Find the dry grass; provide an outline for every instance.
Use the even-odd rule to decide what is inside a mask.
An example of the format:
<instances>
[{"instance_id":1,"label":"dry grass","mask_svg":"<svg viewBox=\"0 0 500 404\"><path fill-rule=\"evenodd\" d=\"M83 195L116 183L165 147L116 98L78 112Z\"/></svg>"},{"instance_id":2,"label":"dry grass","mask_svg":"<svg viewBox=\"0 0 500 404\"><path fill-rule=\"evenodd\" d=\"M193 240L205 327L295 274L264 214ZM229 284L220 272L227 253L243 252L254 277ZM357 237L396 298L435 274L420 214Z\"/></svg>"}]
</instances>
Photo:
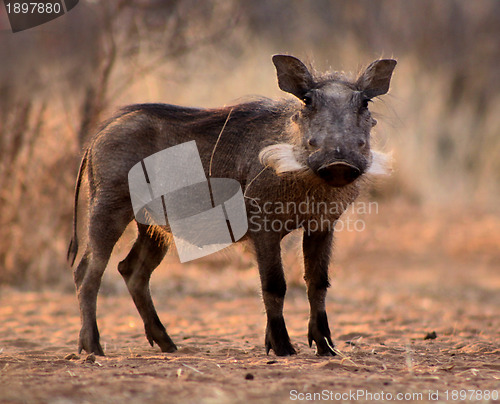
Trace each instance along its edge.
<instances>
[{"instance_id":1,"label":"dry grass","mask_svg":"<svg viewBox=\"0 0 500 404\"><path fill-rule=\"evenodd\" d=\"M326 10L322 14L336 11L343 19L344 37L334 36L314 9L301 13L307 24L292 32L288 23L280 27L290 37L284 44L272 26L265 27L249 23L258 10L244 10L240 22L224 39L224 47L219 41L186 53L181 58L167 60L148 74L137 68L139 61L146 65L159 55L147 47L136 54L133 59L119 58L110 77L108 103L102 115L107 117L118 107L127 103L160 101L178 104L210 107L233 103L245 95L284 96L277 87L270 55L279 52L289 52L313 61L320 68L357 70L379 56L395 56L398 63L389 96L375 102L373 108L379 120L375 136L378 147L395 152L395 172L390 180L378 186L372 197L391 202L391 209L398 209L399 204L414 204L420 209L440 209L454 212L450 222L473 216L479 210L496 212L499 193L500 116L494 107L500 100L500 92L492 79L497 68L496 50L489 45L488 36L481 31L496 13L492 2L462 6L468 35L481 34L482 46L474 47L474 41L468 37L463 40L464 52L474 52L483 62L477 68L458 49L453 63L440 63L439 42L430 48L426 59L422 57L425 48L416 40L409 49L390 32L396 30L401 6L376 18L387 18L391 24L378 24L370 19L370 5L365 13L352 4ZM64 75L66 66L52 63L44 71L47 78L43 91L35 91L16 80L14 90L3 92L0 131L0 282L31 287L59 283L68 288L73 281L65 260L65 250L70 235L72 191L80 153L79 136L81 113L81 92L77 92L79 86L67 87L56 81ZM340 235L338 253L342 255L358 249L360 243L369 243L369 236L356 234L357 241L349 241L354 235ZM247 266L251 259L230 253L230 258L213 266ZM451 30L446 16L451 3L441 7L432 6L435 17ZM285 266L294 268L301 260L294 249L284 255ZM419 36L419 25L402 21L408 32L401 31L401 37ZM296 285L302 282L301 268L288 272L288 279ZM408 253L418 250L422 234L415 234L415 239L408 241ZM431 219L420 231L425 234L435 231L442 236L446 229L436 230ZM368 46L365 38L360 38L357 28L361 22L373 42ZM0 70L2 86L9 80L10 70ZM280 18L269 1L266 6L279 25ZM465 249L470 245L470 233L459 237ZM486 236L475 241L481 246L488 246L493 242ZM382 11L392 8L390 2L381 2ZM92 76L84 75L80 80L92 83ZM396 234L404 222L393 226ZM428 25L437 32L429 38L438 38L441 33ZM405 243L397 236L393 243ZM483 221L484 229L488 229L488 221ZM29 98L29 109L23 102ZM130 85L122 85L126 77ZM294 9L302 7L298 1Z\"/></svg>"}]
</instances>

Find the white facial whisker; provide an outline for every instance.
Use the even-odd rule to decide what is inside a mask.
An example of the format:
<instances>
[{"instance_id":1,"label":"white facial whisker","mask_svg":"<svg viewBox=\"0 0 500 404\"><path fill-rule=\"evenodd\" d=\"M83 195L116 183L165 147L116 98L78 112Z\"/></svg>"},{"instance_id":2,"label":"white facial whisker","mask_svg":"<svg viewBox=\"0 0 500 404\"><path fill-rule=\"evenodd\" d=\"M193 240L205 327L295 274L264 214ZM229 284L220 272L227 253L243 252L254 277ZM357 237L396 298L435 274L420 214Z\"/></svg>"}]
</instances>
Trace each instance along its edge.
<instances>
[{"instance_id":1,"label":"white facial whisker","mask_svg":"<svg viewBox=\"0 0 500 404\"><path fill-rule=\"evenodd\" d=\"M296 174L303 174L310 171L309 167L298 160L294 145L287 143L280 143L264 147L259 154L259 161L265 166L271 167L277 175ZM368 170L363 174L371 176L387 176L391 174L392 168L392 155L376 151L371 151L371 163Z\"/></svg>"},{"instance_id":2,"label":"white facial whisker","mask_svg":"<svg viewBox=\"0 0 500 404\"><path fill-rule=\"evenodd\" d=\"M308 170L308 167L298 161L292 144L285 143L281 143L266 147L259 152L259 159L262 164L273 168L278 175L296 172L302 172Z\"/></svg>"},{"instance_id":3,"label":"white facial whisker","mask_svg":"<svg viewBox=\"0 0 500 404\"><path fill-rule=\"evenodd\" d=\"M372 159L371 165L365 174L369 175L378 176L386 176L391 174L392 169L391 164L392 166L392 156L393 155L375 151L371 151Z\"/></svg>"}]
</instances>

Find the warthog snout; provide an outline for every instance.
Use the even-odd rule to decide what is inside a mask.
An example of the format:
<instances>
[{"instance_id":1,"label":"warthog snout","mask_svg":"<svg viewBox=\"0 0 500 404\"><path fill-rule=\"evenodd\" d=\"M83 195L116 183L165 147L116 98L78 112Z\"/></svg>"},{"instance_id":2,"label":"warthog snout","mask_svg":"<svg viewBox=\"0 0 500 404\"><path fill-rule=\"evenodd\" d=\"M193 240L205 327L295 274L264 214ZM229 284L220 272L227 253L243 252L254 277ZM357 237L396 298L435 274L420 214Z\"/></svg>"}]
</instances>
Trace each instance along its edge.
<instances>
[{"instance_id":1,"label":"warthog snout","mask_svg":"<svg viewBox=\"0 0 500 404\"><path fill-rule=\"evenodd\" d=\"M336 162L329 163L322 166L318 169L317 174L331 186L337 187L341 187L350 184L360 176L362 172L359 168L353 165L343 161L334 161Z\"/></svg>"},{"instance_id":2,"label":"warthog snout","mask_svg":"<svg viewBox=\"0 0 500 404\"><path fill-rule=\"evenodd\" d=\"M319 149L311 154L307 159L307 164L314 174L326 182L329 186L336 187L342 187L350 184L360 177L366 171L367 165L367 160L362 154L343 147L336 147L327 149Z\"/></svg>"}]
</instances>

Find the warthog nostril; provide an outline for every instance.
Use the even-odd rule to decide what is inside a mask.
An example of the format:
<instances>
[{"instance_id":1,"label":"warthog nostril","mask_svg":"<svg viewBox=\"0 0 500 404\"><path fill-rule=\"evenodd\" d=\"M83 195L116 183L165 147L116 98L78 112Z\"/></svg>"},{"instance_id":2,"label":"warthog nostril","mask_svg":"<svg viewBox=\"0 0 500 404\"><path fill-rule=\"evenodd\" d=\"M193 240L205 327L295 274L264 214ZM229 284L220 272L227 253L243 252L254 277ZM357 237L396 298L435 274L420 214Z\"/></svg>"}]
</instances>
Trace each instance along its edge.
<instances>
[{"instance_id":1,"label":"warthog nostril","mask_svg":"<svg viewBox=\"0 0 500 404\"><path fill-rule=\"evenodd\" d=\"M339 187L347 185L351 183L358 178L361 174L361 170L355 166L346 162L342 161L338 161L332 163L326 164L320 167L317 172L320 177L324 180L330 185L335 187Z\"/></svg>"}]
</instances>

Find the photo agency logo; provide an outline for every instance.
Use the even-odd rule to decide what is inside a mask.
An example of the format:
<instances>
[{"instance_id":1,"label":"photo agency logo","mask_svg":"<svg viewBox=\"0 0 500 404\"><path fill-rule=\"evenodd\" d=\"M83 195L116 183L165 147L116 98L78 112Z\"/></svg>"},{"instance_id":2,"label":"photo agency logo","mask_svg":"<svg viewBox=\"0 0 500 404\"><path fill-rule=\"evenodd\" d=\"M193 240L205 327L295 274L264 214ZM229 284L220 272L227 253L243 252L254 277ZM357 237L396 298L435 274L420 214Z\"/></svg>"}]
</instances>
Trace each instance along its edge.
<instances>
[{"instance_id":1,"label":"photo agency logo","mask_svg":"<svg viewBox=\"0 0 500 404\"><path fill-rule=\"evenodd\" d=\"M135 217L139 224L169 226L172 233L179 257L182 263L214 253L228 246L242 238L248 230L246 210L242 190L238 181L227 178L206 178L195 140L165 149L150 156L133 166L128 175L130 195Z\"/></svg>"},{"instance_id":2,"label":"photo agency logo","mask_svg":"<svg viewBox=\"0 0 500 404\"><path fill-rule=\"evenodd\" d=\"M14 33L35 27L48 22L63 15L72 9L78 4L79 0L31 1L9 0L3 0L12 31Z\"/></svg>"}]
</instances>

